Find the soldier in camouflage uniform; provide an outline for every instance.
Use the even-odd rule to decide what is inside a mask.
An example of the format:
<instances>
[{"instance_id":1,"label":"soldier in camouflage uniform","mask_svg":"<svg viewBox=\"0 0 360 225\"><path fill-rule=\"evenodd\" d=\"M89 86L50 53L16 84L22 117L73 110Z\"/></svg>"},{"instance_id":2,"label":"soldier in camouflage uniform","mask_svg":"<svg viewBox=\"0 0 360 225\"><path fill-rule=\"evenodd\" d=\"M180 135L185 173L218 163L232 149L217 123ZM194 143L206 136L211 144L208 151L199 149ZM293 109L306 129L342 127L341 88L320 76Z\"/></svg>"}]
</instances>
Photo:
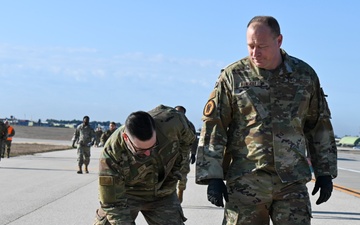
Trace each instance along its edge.
<instances>
[{"instance_id":1,"label":"soldier in camouflage uniform","mask_svg":"<svg viewBox=\"0 0 360 225\"><path fill-rule=\"evenodd\" d=\"M89 122L90 120L88 116L84 116L83 121L83 123L79 125L78 126L75 131L72 139L73 141L73 145L72 143L73 148L77 148L78 159L77 158L78 164L78 169L77 174L82 174L83 173L82 168L83 165L85 165L85 173L89 173L88 168L88 166L90 162L90 157L91 155L90 150L91 146L93 146L96 137L94 129L90 126ZM77 142L77 147L75 145Z\"/></svg>"},{"instance_id":2,"label":"soldier in camouflage uniform","mask_svg":"<svg viewBox=\"0 0 360 225\"><path fill-rule=\"evenodd\" d=\"M96 135L94 146L96 147L100 147L101 145L101 137L104 133L101 127L97 127L95 131L95 137Z\"/></svg>"},{"instance_id":3,"label":"soldier in camouflage uniform","mask_svg":"<svg viewBox=\"0 0 360 225\"><path fill-rule=\"evenodd\" d=\"M227 202L225 206L223 224L269 224L270 218L274 225L287 224L310 224L311 212L310 200L306 184L313 178L307 158L311 160L316 180L313 195L320 191L320 196L315 204L321 204L330 198L333 186L332 181L337 175L337 152L333 130L330 120L330 112L316 72L305 62L289 55L281 48L282 38L279 25L275 18L266 16L257 16L250 21L247 28L247 40L249 56L234 63L222 70L203 112L203 124L197 152L196 184L208 184L207 192L209 201L216 206L224 206L223 199Z\"/></svg>"},{"instance_id":4,"label":"soldier in camouflage uniform","mask_svg":"<svg viewBox=\"0 0 360 225\"><path fill-rule=\"evenodd\" d=\"M100 139L100 146L104 146L109 137L113 134L117 127L115 122L110 122L109 126L109 130L105 131L102 135Z\"/></svg>"},{"instance_id":5,"label":"soldier in camouflage uniform","mask_svg":"<svg viewBox=\"0 0 360 225\"><path fill-rule=\"evenodd\" d=\"M149 224L183 224L186 219L183 214L181 206L176 194L176 185L181 176L183 162L189 154L189 147L195 138L183 114L170 107L161 105L147 113L142 111L131 113L123 126L116 130L107 141L100 156L99 173L99 195L101 207L97 212L95 224L135 224L135 219L140 211Z\"/></svg>"},{"instance_id":6,"label":"soldier in camouflage uniform","mask_svg":"<svg viewBox=\"0 0 360 225\"><path fill-rule=\"evenodd\" d=\"M187 159L189 160L184 161L184 166L183 164L184 170L184 175L183 173L182 178L178 183L177 189L179 191L177 192L180 203L182 203L183 199L183 193L186 188L187 180L187 175L190 171L190 163L193 164L195 163L196 152L198 140L197 136L195 140L190 147L190 151L191 153L190 158ZM186 113L186 108L182 106L175 106L175 109L185 115ZM195 127L191 121L187 119L186 115L185 117L187 120L189 126L195 135L196 135L196 132Z\"/></svg>"},{"instance_id":7,"label":"soldier in camouflage uniform","mask_svg":"<svg viewBox=\"0 0 360 225\"><path fill-rule=\"evenodd\" d=\"M7 128L3 121L0 121L0 150L1 152L4 147L5 149L5 142L7 138L7 132L8 134ZM0 156L0 160L1 162L1 158Z\"/></svg>"}]
</instances>

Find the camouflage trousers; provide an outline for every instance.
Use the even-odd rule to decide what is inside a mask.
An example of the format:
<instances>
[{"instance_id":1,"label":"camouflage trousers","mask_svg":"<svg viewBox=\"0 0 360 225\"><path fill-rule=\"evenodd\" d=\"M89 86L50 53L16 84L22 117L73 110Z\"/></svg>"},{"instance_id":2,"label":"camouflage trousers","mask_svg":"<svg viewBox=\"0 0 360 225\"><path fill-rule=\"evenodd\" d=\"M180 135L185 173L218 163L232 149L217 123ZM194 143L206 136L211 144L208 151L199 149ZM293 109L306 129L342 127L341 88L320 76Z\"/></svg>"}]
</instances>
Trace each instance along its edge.
<instances>
[{"instance_id":1,"label":"camouflage trousers","mask_svg":"<svg viewBox=\"0 0 360 225\"><path fill-rule=\"evenodd\" d=\"M90 152L90 147L84 146L78 146L77 151L78 159L77 157L78 165L81 167L84 163L86 166L89 165L91 153Z\"/></svg>"},{"instance_id":2,"label":"camouflage trousers","mask_svg":"<svg viewBox=\"0 0 360 225\"><path fill-rule=\"evenodd\" d=\"M11 146L12 140L5 140L2 146L1 151L1 157L5 157L5 153L7 153L8 158L10 155Z\"/></svg>"},{"instance_id":3,"label":"camouflage trousers","mask_svg":"<svg viewBox=\"0 0 360 225\"><path fill-rule=\"evenodd\" d=\"M226 202L223 223L223 225L268 225L271 219L274 225L292 224L293 225L310 225L311 215L311 205L307 188L306 182L282 183L277 174L258 170L232 181L227 182L229 197L229 202Z\"/></svg>"},{"instance_id":4,"label":"camouflage trousers","mask_svg":"<svg viewBox=\"0 0 360 225\"><path fill-rule=\"evenodd\" d=\"M109 218L106 214L103 209L97 209L96 216L94 225L108 225L113 224L134 225L139 212L141 212L149 225L163 225L167 224L176 225L184 225L184 222L187 220L184 216L182 209L175 192L168 196L152 201L146 201L138 199L132 198L128 198L128 208L124 209L125 210L120 209L118 210L119 214L115 216L118 219Z\"/></svg>"}]
</instances>

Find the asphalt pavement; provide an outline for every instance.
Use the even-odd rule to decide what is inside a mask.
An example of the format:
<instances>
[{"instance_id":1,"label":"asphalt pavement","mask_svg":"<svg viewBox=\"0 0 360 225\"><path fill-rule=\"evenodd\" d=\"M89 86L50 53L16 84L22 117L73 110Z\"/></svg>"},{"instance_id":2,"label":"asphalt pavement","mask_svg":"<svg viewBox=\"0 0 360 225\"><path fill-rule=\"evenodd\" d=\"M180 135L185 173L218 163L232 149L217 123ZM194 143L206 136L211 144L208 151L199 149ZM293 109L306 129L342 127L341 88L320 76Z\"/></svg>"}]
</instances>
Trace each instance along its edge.
<instances>
[{"instance_id":1,"label":"asphalt pavement","mask_svg":"<svg viewBox=\"0 0 360 225\"><path fill-rule=\"evenodd\" d=\"M76 150L75 149L2 159L0 163L0 225L55 225L62 224L89 225L93 223L95 212L99 205L98 200L97 174L98 170L98 158L101 148L92 148L92 154L89 168L90 174L77 174ZM352 225L360 224L360 198L335 189L329 202L316 206L315 202L318 196L311 196L312 205L313 225L337 225L341 224ZM184 200L182 204L184 213L187 218L186 225L220 225L223 217L223 209L213 206L207 201L206 192L206 186L195 184L195 167L191 164L191 171L188 176L188 186L184 193ZM137 225L147 225L144 219L140 214L136 221ZM21 140L16 141L25 142L50 143L46 140ZM311 193L314 183L310 182L307 187ZM56 144L71 144L67 142L57 141Z\"/></svg>"}]
</instances>

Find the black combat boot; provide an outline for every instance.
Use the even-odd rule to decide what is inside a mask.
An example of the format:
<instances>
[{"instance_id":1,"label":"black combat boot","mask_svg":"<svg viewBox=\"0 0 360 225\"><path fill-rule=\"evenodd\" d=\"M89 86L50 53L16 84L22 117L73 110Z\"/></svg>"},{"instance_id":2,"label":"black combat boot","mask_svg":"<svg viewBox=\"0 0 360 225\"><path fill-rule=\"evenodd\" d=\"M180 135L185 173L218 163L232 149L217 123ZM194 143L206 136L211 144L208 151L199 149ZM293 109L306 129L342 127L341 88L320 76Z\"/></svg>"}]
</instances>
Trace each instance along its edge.
<instances>
[{"instance_id":1,"label":"black combat boot","mask_svg":"<svg viewBox=\"0 0 360 225\"><path fill-rule=\"evenodd\" d=\"M82 174L83 173L82 170L82 166L79 166L79 171L78 169L77 174Z\"/></svg>"}]
</instances>

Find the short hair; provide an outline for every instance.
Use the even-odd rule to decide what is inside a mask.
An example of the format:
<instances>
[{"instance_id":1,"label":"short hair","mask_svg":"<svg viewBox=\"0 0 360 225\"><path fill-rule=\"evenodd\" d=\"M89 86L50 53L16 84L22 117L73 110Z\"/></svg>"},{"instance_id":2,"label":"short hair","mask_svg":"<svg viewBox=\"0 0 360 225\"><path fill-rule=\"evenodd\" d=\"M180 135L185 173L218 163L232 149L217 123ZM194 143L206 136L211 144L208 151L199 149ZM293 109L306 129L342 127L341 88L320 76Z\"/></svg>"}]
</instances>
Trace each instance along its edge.
<instances>
[{"instance_id":1,"label":"short hair","mask_svg":"<svg viewBox=\"0 0 360 225\"><path fill-rule=\"evenodd\" d=\"M249 22L247 26L247 28L253 23L257 22L263 24L267 25L271 30L271 31L275 37L277 37L281 34L280 27L278 22L274 17L270 16L254 16Z\"/></svg>"},{"instance_id":2,"label":"short hair","mask_svg":"<svg viewBox=\"0 0 360 225\"><path fill-rule=\"evenodd\" d=\"M88 119L90 119L89 116L85 116L84 115L83 120L86 119L90 120Z\"/></svg>"},{"instance_id":3,"label":"short hair","mask_svg":"<svg viewBox=\"0 0 360 225\"><path fill-rule=\"evenodd\" d=\"M110 122L110 125L112 125L116 126L116 123L114 122Z\"/></svg>"},{"instance_id":4,"label":"short hair","mask_svg":"<svg viewBox=\"0 0 360 225\"><path fill-rule=\"evenodd\" d=\"M153 135L154 130L155 132L155 122L151 115L146 112L142 111L138 111L130 114L127 118L125 122L125 127L129 134L134 136L140 140L143 141L150 140Z\"/></svg>"},{"instance_id":5,"label":"short hair","mask_svg":"<svg viewBox=\"0 0 360 225\"><path fill-rule=\"evenodd\" d=\"M177 111L182 111L185 115L186 113L186 108L182 106L179 105L174 107Z\"/></svg>"}]
</instances>

